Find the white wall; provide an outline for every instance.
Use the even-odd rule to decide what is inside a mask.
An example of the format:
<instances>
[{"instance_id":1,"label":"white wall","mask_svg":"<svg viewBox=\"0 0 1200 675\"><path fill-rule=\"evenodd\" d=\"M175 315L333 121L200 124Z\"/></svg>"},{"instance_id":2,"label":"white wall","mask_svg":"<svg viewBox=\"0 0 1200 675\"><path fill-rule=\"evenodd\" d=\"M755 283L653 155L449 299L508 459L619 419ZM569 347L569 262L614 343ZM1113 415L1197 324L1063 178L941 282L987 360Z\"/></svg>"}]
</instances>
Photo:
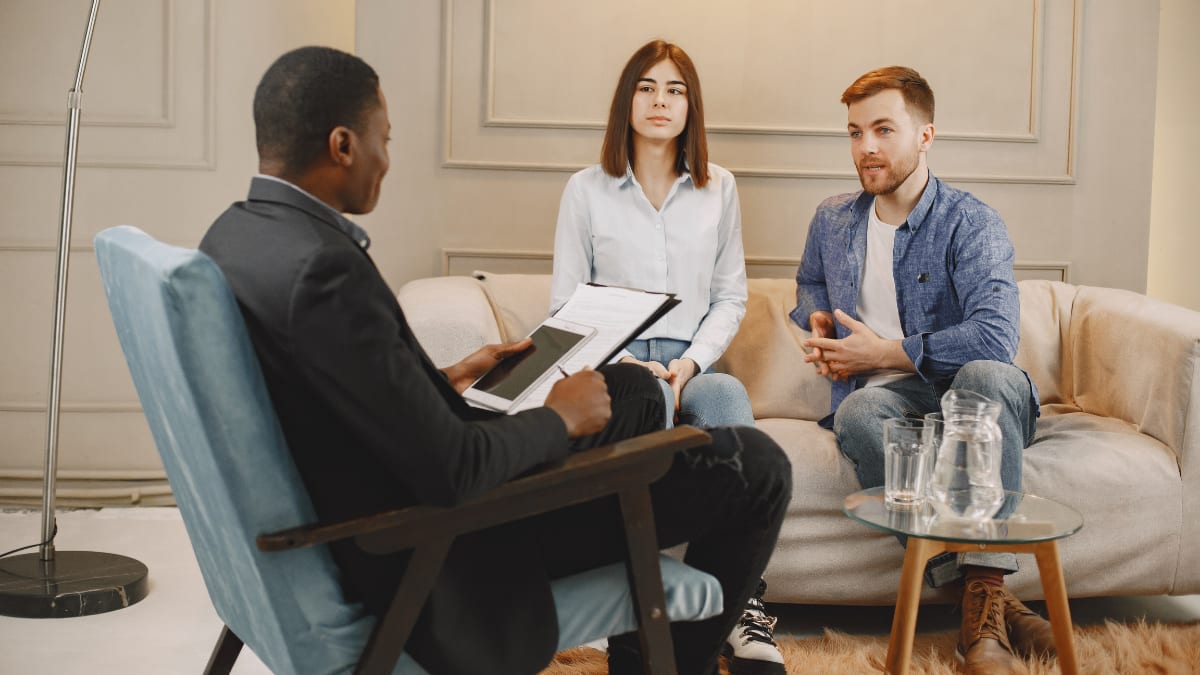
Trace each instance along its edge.
<instances>
[{"instance_id":1,"label":"white wall","mask_svg":"<svg viewBox=\"0 0 1200 675\"><path fill-rule=\"evenodd\" d=\"M309 42L354 49L354 0L258 0L242 2L211 0L125 0L101 4L84 84L63 374L60 465L66 476L79 469L161 470L109 317L91 245L95 232L115 224L133 224L172 244L194 247L212 220L231 202L243 198L257 164L250 104L257 81L271 61L286 50ZM90 2L86 0L4 0L0 14L0 476L39 474L43 463L66 98L73 81Z\"/></svg>"},{"instance_id":2,"label":"white wall","mask_svg":"<svg viewBox=\"0 0 1200 675\"><path fill-rule=\"evenodd\" d=\"M679 42L694 57L703 81L712 160L733 170L740 185L747 257L757 271L787 277L795 267L814 206L825 196L857 188L844 135L841 89L869 67L899 62L914 65L931 80L938 95L938 139L929 159L935 173L979 195L1004 215L1026 276L1055 276L1064 262L1072 282L1145 290L1158 22L1157 4L1136 0L1096 3L1032 0L965 4L951 0L914 0L906 3L757 1L744 3L615 0L601 4L550 0L445 0L400 4L382 0L359 0L358 51L379 70L393 109L393 152L406 161L389 177L378 212L364 219L376 240L375 256L393 283L442 272L445 250L470 250L450 271L479 267L546 269L560 192L569 172L597 160L608 101L620 67L635 47L658 35Z\"/></svg>"},{"instance_id":3,"label":"white wall","mask_svg":"<svg viewBox=\"0 0 1200 675\"><path fill-rule=\"evenodd\" d=\"M1196 261L1200 240L1196 203L1197 181L1200 177L1196 162L1200 155L1200 88L1200 43L1194 37L1200 25L1200 4L1194 0L1163 0L1161 9L1153 182L1147 288L1148 295L1200 311L1200 268Z\"/></svg>"}]
</instances>

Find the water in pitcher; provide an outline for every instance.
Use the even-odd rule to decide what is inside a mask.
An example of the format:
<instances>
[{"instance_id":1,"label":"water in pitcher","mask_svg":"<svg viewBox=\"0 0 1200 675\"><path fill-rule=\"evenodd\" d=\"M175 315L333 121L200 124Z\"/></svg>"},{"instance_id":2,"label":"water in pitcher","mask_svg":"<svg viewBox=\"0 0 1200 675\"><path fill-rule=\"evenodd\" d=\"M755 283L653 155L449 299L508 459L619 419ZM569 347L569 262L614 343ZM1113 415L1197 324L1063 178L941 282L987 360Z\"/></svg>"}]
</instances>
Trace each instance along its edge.
<instances>
[{"instance_id":1,"label":"water in pitcher","mask_svg":"<svg viewBox=\"0 0 1200 675\"><path fill-rule=\"evenodd\" d=\"M976 394L951 390L942 398L944 421L942 441L938 451L929 491L932 503L940 516L981 521L992 517L1004 503L1004 490L1000 479L1001 433L998 424L999 404Z\"/></svg>"}]
</instances>

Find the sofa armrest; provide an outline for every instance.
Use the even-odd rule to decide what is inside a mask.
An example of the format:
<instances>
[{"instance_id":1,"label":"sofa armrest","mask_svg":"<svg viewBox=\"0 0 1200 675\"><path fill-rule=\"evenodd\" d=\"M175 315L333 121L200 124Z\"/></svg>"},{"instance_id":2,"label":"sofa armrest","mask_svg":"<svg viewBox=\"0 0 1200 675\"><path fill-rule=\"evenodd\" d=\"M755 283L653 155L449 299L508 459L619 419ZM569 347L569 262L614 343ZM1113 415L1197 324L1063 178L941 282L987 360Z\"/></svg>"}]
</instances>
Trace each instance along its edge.
<instances>
[{"instance_id":1,"label":"sofa armrest","mask_svg":"<svg viewBox=\"0 0 1200 675\"><path fill-rule=\"evenodd\" d=\"M487 296L476 279L462 275L416 279L403 285L396 296L409 324L421 345L439 369L455 363L486 344L500 343L502 339L497 319Z\"/></svg>"},{"instance_id":2,"label":"sofa armrest","mask_svg":"<svg viewBox=\"0 0 1200 675\"><path fill-rule=\"evenodd\" d=\"M1181 502L1178 517L1181 523L1176 571L1171 593L1194 592L1194 571L1200 563L1200 520L1192 516L1200 510L1200 313L1124 290L1080 286L1072 314L1069 343L1071 376L1076 404L1085 412L1126 421L1143 433L1158 440L1173 452L1179 468Z\"/></svg>"},{"instance_id":3,"label":"sofa armrest","mask_svg":"<svg viewBox=\"0 0 1200 675\"><path fill-rule=\"evenodd\" d=\"M1162 442L1176 453L1181 465L1189 464L1200 470L1200 317L1200 313L1125 290L1082 286L1074 302L1069 333L1069 370L1075 404L1085 412L1123 420L1137 426L1140 431Z\"/></svg>"}]
</instances>

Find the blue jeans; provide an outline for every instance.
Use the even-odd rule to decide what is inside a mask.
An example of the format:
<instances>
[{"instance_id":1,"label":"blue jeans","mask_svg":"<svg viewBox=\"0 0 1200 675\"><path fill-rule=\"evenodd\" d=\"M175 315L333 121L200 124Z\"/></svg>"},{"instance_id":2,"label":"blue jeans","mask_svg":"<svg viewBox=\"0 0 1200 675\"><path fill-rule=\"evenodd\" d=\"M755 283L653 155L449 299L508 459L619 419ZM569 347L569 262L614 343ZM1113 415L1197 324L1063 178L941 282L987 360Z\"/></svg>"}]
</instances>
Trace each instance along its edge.
<instances>
[{"instance_id":1,"label":"blue jeans","mask_svg":"<svg viewBox=\"0 0 1200 675\"><path fill-rule=\"evenodd\" d=\"M1002 436L1001 480L1007 490L1021 490L1023 450L1033 438L1035 424L1032 392L1026 374L1016 366L994 361L979 360L964 364L951 383L929 384L914 376L875 387L857 389L845 398L835 413L833 428L841 452L854 463L856 474L863 488L882 486L884 482L883 420L893 417L918 417L940 410L940 397L949 388L969 390L1001 403L1002 410L999 420ZM927 568L926 575L931 586L938 586L959 577L957 566L976 565L997 568L1013 573L1017 568L1015 555L1008 553L966 553L958 555L957 563L950 554L934 557Z\"/></svg>"},{"instance_id":2,"label":"blue jeans","mask_svg":"<svg viewBox=\"0 0 1200 675\"><path fill-rule=\"evenodd\" d=\"M754 427L754 420L748 396L743 384L731 375L713 372L711 368L688 381L682 392L678 418L678 422L703 428L737 425ZM666 366L673 360L680 358L690 345L687 341L662 338L654 338L646 340L635 340L626 347L635 359L647 362L654 361ZM673 427L674 393L669 383L659 378L658 383L663 390L666 403L666 427Z\"/></svg>"}]
</instances>

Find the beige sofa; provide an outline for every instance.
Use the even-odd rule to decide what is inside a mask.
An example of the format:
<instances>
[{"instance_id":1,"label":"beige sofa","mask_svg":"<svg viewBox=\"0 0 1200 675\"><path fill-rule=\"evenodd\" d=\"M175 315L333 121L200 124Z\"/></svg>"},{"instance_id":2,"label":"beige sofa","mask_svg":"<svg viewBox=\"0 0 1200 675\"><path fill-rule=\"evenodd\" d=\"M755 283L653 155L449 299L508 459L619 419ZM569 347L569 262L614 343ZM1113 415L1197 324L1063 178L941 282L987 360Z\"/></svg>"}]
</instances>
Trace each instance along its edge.
<instances>
[{"instance_id":1,"label":"beige sofa","mask_svg":"<svg viewBox=\"0 0 1200 675\"><path fill-rule=\"evenodd\" d=\"M1021 281L1021 340L1017 363L1029 372L1040 389L1042 408L1035 441L1024 455L1024 490L1069 504L1084 514L1084 529L1060 544L1069 595L1200 594L1200 314L1126 291L1043 281ZM829 409L829 385L801 360L805 334L786 317L795 300L792 280L751 279L747 313L740 331L717 368L741 378L750 393L757 424L785 449L793 465L795 494L767 573L769 601L798 603L887 604L894 602L903 552L895 539L848 519L841 511L843 497L859 488L850 463L838 451L832 434L815 424ZM546 316L549 275L482 275L478 277L445 277L416 280L402 287L398 298L416 334L439 366L451 363L485 343L521 337ZM1021 597L1038 598L1042 593L1032 557L1024 557L1011 583ZM926 599L948 599L944 592L925 590Z\"/></svg>"}]
</instances>

